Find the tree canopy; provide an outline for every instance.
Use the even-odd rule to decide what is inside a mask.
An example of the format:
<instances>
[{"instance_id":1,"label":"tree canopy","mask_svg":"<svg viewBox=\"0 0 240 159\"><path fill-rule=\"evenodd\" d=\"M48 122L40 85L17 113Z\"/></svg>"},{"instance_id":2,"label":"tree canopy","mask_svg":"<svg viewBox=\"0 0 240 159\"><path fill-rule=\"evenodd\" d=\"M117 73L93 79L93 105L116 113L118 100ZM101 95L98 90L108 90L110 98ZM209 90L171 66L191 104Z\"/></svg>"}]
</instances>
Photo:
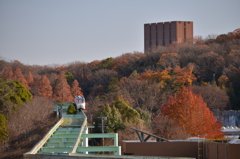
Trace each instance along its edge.
<instances>
[{"instance_id":1,"label":"tree canopy","mask_svg":"<svg viewBox=\"0 0 240 159\"><path fill-rule=\"evenodd\" d=\"M13 110L17 110L18 106L19 106L25 102L29 101L33 98L32 97L31 93L27 90L25 86L23 85L18 81L14 81L0 78L0 92L1 96L0 101L0 111L4 112L4 114L7 113L11 112Z\"/></svg>"},{"instance_id":2,"label":"tree canopy","mask_svg":"<svg viewBox=\"0 0 240 159\"><path fill-rule=\"evenodd\" d=\"M117 132L118 130L122 130L124 128L124 124L120 113L118 109L113 106L112 107L107 104L107 105L104 106L102 112L103 110L103 116L106 117L107 117L107 126L106 131L109 132Z\"/></svg>"},{"instance_id":3,"label":"tree canopy","mask_svg":"<svg viewBox=\"0 0 240 159\"><path fill-rule=\"evenodd\" d=\"M192 88L187 88L183 86L180 92L175 93L174 96L169 96L165 105L163 105L162 109L162 113L167 116L174 121L184 130L189 134L192 136L204 135L206 134L208 139L209 138L215 139L218 138L223 138L223 134L220 130L222 126L220 122L216 121L216 120L213 114L210 110L210 109L206 107L206 104L200 94L195 94L192 90Z\"/></svg>"}]
</instances>

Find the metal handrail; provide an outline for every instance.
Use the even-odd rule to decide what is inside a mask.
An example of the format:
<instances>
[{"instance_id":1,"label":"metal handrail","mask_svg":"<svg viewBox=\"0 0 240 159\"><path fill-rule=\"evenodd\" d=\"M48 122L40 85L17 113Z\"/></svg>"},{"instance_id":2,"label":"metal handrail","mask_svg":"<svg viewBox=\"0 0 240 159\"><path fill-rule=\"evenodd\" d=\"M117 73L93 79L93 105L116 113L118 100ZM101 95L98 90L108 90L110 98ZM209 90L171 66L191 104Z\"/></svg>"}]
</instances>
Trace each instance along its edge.
<instances>
[{"instance_id":1,"label":"metal handrail","mask_svg":"<svg viewBox=\"0 0 240 159\"><path fill-rule=\"evenodd\" d=\"M61 118L54 126L50 131L49 129L49 132L41 139L43 140L41 140L33 147L31 151L30 151L25 154L33 154L37 153L37 150L38 152L41 147L42 149L42 147L51 136L56 130L63 122L63 118Z\"/></svg>"},{"instance_id":2,"label":"metal handrail","mask_svg":"<svg viewBox=\"0 0 240 159\"><path fill-rule=\"evenodd\" d=\"M83 111L82 109L81 111L84 116L84 120L81 127L80 131L74 145L72 149L71 153L76 153L77 148L81 138L82 133L87 123L87 118L84 112Z\"/></svg>"}]
</instances>

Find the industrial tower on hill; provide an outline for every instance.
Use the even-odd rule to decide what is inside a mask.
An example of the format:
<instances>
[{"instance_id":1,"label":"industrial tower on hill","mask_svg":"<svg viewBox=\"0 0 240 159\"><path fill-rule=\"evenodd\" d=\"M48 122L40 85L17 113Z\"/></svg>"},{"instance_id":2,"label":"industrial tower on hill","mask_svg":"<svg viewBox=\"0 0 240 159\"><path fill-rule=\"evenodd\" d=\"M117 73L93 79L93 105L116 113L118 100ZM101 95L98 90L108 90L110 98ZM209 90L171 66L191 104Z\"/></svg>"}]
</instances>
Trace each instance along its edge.
<instances>
[{"instance_id":1,"label":"industrial tower on hill","mask_svg":"<svg viewBox=\"0 0 240 159\"><path fill-rule=\"evenodd\" d=\"M146 51L151 50L157 47L158 46L166 46L173 43L182 43L190 41L194 40L193 39L193 22L191 21L172 21L168 22L150 23L144 24L144 50Z\"/></svg>"}]
</instances>

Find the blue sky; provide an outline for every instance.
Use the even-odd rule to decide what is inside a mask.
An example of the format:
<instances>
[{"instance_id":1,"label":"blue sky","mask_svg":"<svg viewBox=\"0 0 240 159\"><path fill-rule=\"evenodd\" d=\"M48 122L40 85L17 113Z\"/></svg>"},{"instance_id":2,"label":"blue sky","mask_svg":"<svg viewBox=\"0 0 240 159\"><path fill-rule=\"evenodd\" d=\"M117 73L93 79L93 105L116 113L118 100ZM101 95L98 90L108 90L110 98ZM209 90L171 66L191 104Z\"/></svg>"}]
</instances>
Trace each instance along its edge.
<instances>
[{"instance_id":1,"label":"blue sky","mask_svg":"<svg viewBox=\"0 0 240 159\"><path fill-rule=\"evenodd\" d=\"M161 0L0 0L0 56L8 61L13 60L18 60L24 64L35 65L65 64L76 61L89 62L96 60L101 60L110 57L116 57L126 53L131 53L135 51L143 52L144 46L144 40L143 27L144 23L171 21L194 21L194 35L205 37L211 34L222 34L230 32L240 27L240 0L169 0L165 1Z\"/></svg>"}]
</instances>

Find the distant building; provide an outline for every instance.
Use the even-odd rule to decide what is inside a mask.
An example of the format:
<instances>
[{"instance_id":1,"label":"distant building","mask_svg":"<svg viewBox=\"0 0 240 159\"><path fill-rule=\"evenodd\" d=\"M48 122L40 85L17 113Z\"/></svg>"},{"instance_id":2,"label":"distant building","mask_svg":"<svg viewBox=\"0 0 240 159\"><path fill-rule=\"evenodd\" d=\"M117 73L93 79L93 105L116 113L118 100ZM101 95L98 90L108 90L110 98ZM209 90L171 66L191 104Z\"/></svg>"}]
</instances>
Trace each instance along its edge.
<instances>
[{"instance_id":1,"label":"distant building","mask_svg":"<svg viewBox=\"0 0 240 159\"><path fill-rule=\"evenodd\" d=\"M183 43L193 39L193 22L191 21L172 21L170 22L166 22L152 23L144 24L144 47L145 51L153 49L157 47L158 46L166 46L173 43L173 42L178 43Z\"/></svg>"}]
</instances>

